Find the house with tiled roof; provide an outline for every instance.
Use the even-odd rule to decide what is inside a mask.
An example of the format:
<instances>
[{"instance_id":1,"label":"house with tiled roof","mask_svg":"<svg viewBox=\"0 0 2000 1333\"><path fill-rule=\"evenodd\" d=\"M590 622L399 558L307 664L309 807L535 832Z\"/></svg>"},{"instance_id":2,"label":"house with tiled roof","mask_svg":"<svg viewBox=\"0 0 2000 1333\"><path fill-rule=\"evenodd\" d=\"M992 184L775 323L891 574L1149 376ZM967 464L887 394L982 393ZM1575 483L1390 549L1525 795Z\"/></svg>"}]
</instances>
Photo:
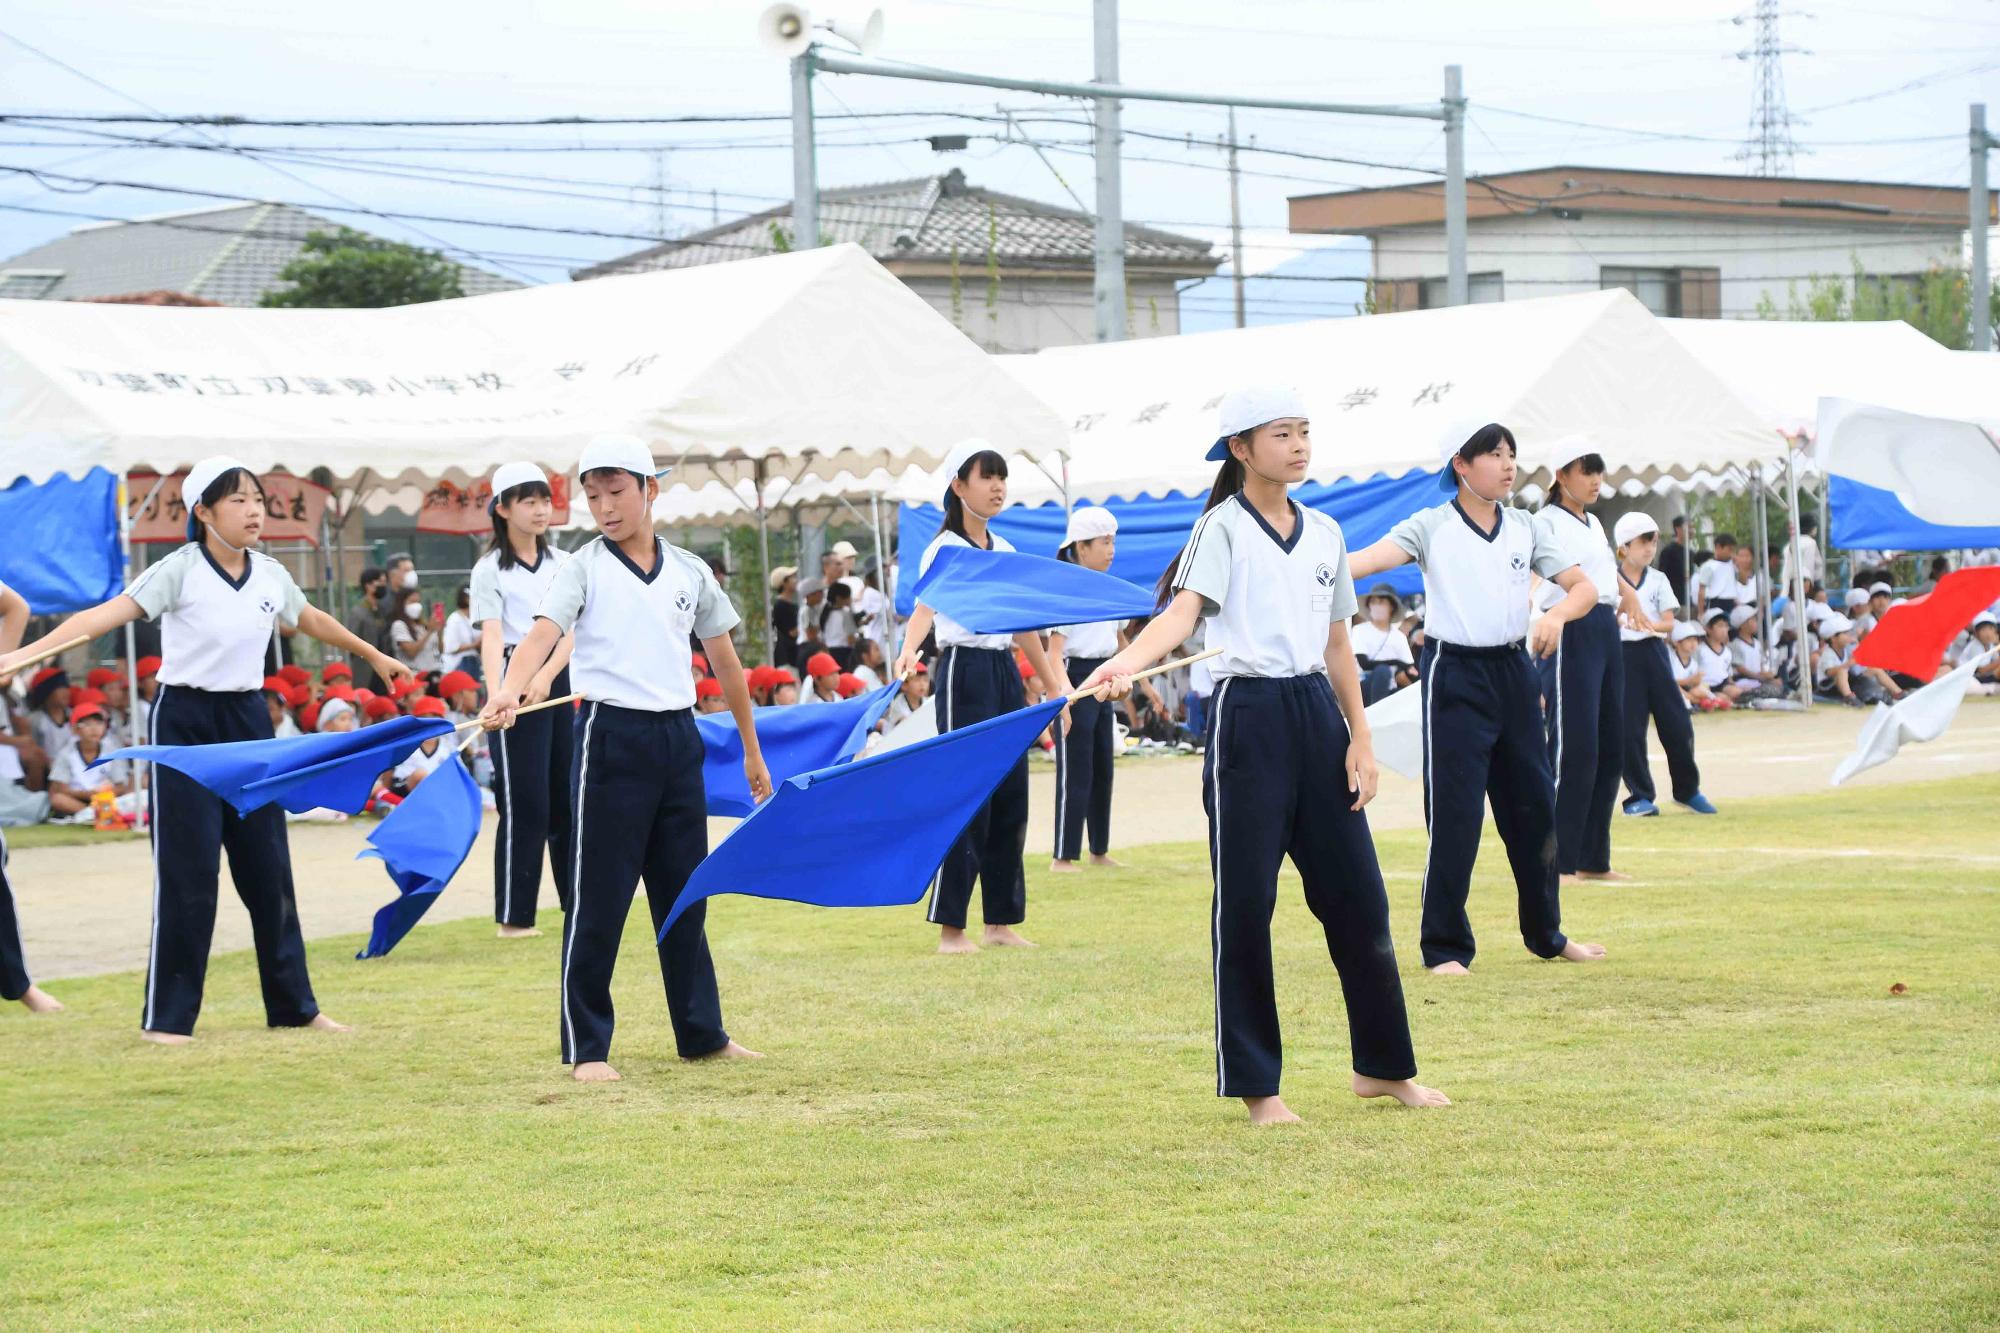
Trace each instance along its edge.
<instances>
[{"instance_id":1,"label":"house with tiled roof","mask_svg":"<svg viewBox=\"0 0 2000 1333\"><path fill-rule=\"evenodd\" d=\"M0 263L0 298L70 300L152 293L197 298L196 304L254 307L264 294L286 286L277 275L298 256L309 233L337 231L342 224L283 203L238 204L81 226L62 237ZM467 296L520 287L520 283L469 265L459 265L462 286Z\"/></svg>"},{"instance_id":2,"label":"house with tiled roof","mask_svg":"<svg viewBox=\"0 0 2000 1333\"><path fill-rule=\"evenodd\" d=\"M972 185L957 168L943 174L874 185L824 190L820 199L821 242L858 244L988 351L1014 353L1094 341L1094 224L1089 214ZM1179 287L1213 274L1221 262L1207 241L1149 227L1126 226L1127 333L1134 338L1179 333ZM791 210L786 204L574 272L578 280L732 261L791 249Z\"/></svg>"}]
</instances>

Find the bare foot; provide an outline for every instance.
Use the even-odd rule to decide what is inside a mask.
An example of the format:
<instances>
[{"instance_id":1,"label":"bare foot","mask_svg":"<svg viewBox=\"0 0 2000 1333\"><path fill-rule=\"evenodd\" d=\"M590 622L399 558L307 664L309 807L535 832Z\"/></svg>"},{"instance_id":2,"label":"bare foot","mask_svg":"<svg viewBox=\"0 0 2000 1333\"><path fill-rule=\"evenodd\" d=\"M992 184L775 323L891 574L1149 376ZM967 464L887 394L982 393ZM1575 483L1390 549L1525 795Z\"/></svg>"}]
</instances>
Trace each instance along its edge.
<instances>
[{"instance_id":1,"label":"bare foot","mask_svg":"<svg viewBox=\"0 0 2000 1333\"><path fill-rule=\"evenodd\" d=\"M1035 943L1018 934L1009 925L988 925L983 928L982 943L990 946L1032 948L1038 947Z\"/></svg>"},{"instance_id":2,"label":"bare foot","mask_svg":"<svg viewBox=\"0 0 2000 1333\"><path fill-rule=\"evenodd\" d=\"M944 954L967 954L977 952L979 947L962 929L943 925L940 932L940 941L937 952Z\"/></svg>"},{"instance_id":3,"label":"bare foot","mask_svg":"<svg viewBox=\"0 0 2000 1333\"><path fill-rule=\"evenodd\" d=\"M1579 872L1577 878L1584 881L1605 882L1631 882L1633 877L1628 874L1614 870L1608 870L1603 872Z\"/></svg>"},{"instance_id":4,"label":"bare foot","mask_svg":"<svg viewBox=\"0 0 2000 1333\"><path fill-rule=\"evenodd\" d=\"M192 1035L143 1030L140 1035L142 1040L166 1046L183 1046L189 1044L194 1040Z\"/></svg>"},{"instance_id":5,"label":"bare foot","mask_svg":"<svg viewBox=\"0 0 2000 1333\"><path fill-rule=\"evenodd\" d=\"M1407 1107L1427 1108L1451 1105L1450 1099L1440 1091L1418 1084L1411 1080L1384 1080L1355 1073L1352 1078L1352 1088L1357 1097L1370 1098L1385 1096L1393 1097Z\"/></svg>"},{"instance_id":6,"label":"bare foot","mask_svg":"<svg viewBox=\"0 0 2000 1333\"><path fill-rule=\"evenodd\" d=\"M20 1001L31 1013L54 1013L63 1011L64 1006L39 988L31 984L25 993L20 997Z\"/></svg>"},{"instance_id":7,"label":"bare foot","mask_svg":"<svg viewBox=\"0 0 2000 1333\"><path fill-rule=\"evenodd\" d=\"M1263 1097L1247 1097L1242 1099L1249 1112L1251 1124L1255 1126L1300 1123L1302 1119L1290 1110L1277 1095Z\"/></svg>"},{"instance_id":8,"label":"bare foot","mask_svg":"<svg viewBox=\"0 0 2000 1333\"><path fill-rule=\"evenodd\" d=\"M1469 968L1453 960L1429 968L1433 975L1444 976L1469 976Z\"/></svg>"},{"instance_id":9,"label":"bare foot","mask_svg":"<svg viewBox=\"0 0 2000 1333\"><path fill-rule=\"evenodd\" d=\"M315 1015L313 1019L305 1026L311 1030L341 1033L352 1031L350 1026L335 1021L323 1013Z\"/></svg>"},{"instance_id":10,"label":"bare foot","mask_svg":"<svg viewBox=\"0 0 2000 1333\"><path fill-rule=\"evenodd\" d=\"M723 1047L696 1057L685 1057L689 1062L719 1060L744 1059L763 1059L763 1054L744 1047L732 1039Z\"/></svg>"},{"instance_id":11,"label":"bare foot","mask_svg":"<svg viewBox=\"0 0 2000 1333\"><path fill-rule=\"evenodd\" d=\"M1055 859L1051 861L1050 869L1052 873L1077 873L1081 871L1077 862L1070 860Z\"/></svg>"},{"instance_id":12,"label":"bare foot","mask_svg":"<svg viewBox=\"0 0 2000 1333\"><path fill-rule=\"evenodd\" d=\"M1559 956L1566 960L1576 962L1586 962L1599 961L1607 956L1604 946L1570 940Z\"/></svg>"},{"instance_id":13,"label":"bare foot","mask_svg":"<svg viewBox=\"0 0 2000 1333\"><path fill-rule=\"evenodd\" d=\"M1576 887L1582 883L1582 879L1577 873L1564 873L1559 876L1559 888L1571 888Z\"/></svg>"},{"instance_id":14,"label":"bare foot","mask_svg":"<svg viewBox=\"0 0 2000 1333\"><path fill-rule=\"evenodd\" d=\"M522 927L505 924L499 924L496 937L506 939L537 937L543 933L535 927Z\"/></svg>"},{"instance_id":15,"label":"bare foot","mask_svg":"<svg viewBox=\"0 0 2000 1333\"><path fill-rule=\"evenodd\" d=\"M1092 854L1089 863L1093 866L1113 868L1121 868L1123 864L1107 855Z\"/></svg>"},{"instance_id":16,"label":"bare foot","mask_svg":"<svg viewBox=\"0 0 2000 1333\"><path fill-rule=\"evenodd\" d=\"M597 1083L619 1081L622 1076L606 1062L602 1061L580 1062L573 1067L572 1076L575 1081L586 1083Z\"/></svg>"}]
</instances>

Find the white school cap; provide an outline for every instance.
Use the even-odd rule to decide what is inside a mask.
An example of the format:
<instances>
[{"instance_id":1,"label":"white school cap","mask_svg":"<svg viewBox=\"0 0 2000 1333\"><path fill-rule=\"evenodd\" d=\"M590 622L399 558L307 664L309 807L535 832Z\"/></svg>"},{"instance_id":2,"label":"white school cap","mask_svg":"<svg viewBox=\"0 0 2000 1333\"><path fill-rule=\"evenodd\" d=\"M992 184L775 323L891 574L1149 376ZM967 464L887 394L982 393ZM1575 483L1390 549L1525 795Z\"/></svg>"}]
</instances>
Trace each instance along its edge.
<instances>
[{"instance_id":1,"label":"white school cap","mask_svg":"<svg viewBox=\"0 0 2000 1333\"><path fill-rule=\"evenodd\" d=\"M1854 622L1844 615L1835 614L1829 616L1821 623L1820 632L1823 637L1830 638L1839 634L1852 631L1855 627Z\"/></svg>"},{"instance_id":2,"label":"white school cap","mask_svg":"<svg viewBox=\"0 0 2000 1333\"><path fill-rule=\"evenodd\" d=\"M1614 546L1622 546L1641 536L1659 533L1657 521L1648 514L1636 511L1620 516L1614 527Z\"/></svg>"},{"instance_id":3,"label":"white school cap","mask_svg":"<svg viewBox=\"0 0 2000 1333\"><path fill-rule=\"evenodd\" d=\"M496 502L509 491L520 486L539 483L546 486L549 478L540 466L527 462L511 462L502 465L495 471L491 484L491 498Z\"/></svg>"},{"instance_id":4,"label":"white school cap","mask_svg":"<svg viewBox=\"0 0 2000 1333\"><path fill-rule=\"evenodd\" d=\"M1452 461L1473 437L1495 423L1488 417L1461 417L1454 419L1443 428L1438 438L1438 456L1441 466L1438 482L1440 491L1455 493L1458 487Z\"/></svg>"},{"instance_id":5,"label":"white school cap","mask_svg":"<svg viewBox=\"0 0 2000 1333\"><path fill-rule=\"evenodd\" d=\"M1739 628L1745 623L1755 618L1758 613L1755 605L1746 604L1734 607L1729 613L1729 622L1732 630Z\"/></svg>"},{"instance_id":6,"label":"white school cap","mask_svg":"<svg viewBox=\"0 0 2000 1333\"><path fill-rule=\"evenodd\" d=\"M838 557L851 559L858 556L857 548L850 542L842 540L832 546L829 553Z\"/></svg>"},{"instance_id":7,"label":"white school cap","mask_svg":"<svg viewBox=\"0 0 2000 1333\"><path fill-rule=\"evenodd\" d=\"M1545 464L1552 474L1588 455L1601 454L1601 450L1585 435L1571 435L1562 438L1549 447Z\"/></svg>"},{"instance_id":8,"label":"white school cap","mask_svg":"<svg viewBox=\"0 0 2000 1333\"><path fill-rule=\"evenodd\" d=\"M1845 606L1852 607L1864 605L1870 600L1871 594L1869 590L1857 587L1848 589L1845 595Z\"/></svg>"},{"instance_id":9,"label":"white school cap","mask_svg":"<svg viewBox=\"0 0 2000 1333\"><path fill-rule=\"evenodd\" d=\"M975 456L984 452L999 452L989 441L978 437L969 437L957 443L947 454L944 463L944 479L949 485Z\"/></svg>"},{"instance_id":10,"label":"white school cap","mask_svg":"<svg viewBox=\"0 0 2000 1333\"><path fill-rule=\"evenodd\" d=\"M1239 389L1226 394L1219 404L1217 424L1218 436L1206 455L1207 461L1222 461L1229 457L1228 440L1233 436L1244 434L1272 421L1288 418L1304 418L1308 415L1303 398L1294 387L1279 385L1261 385Z\"/></svg>"},{"instance_id":11,"label":"white school cap","mask_svg":"<svg viewBox=\"0 0 2000 1333\"><path fill-rule=\"evenodd\" d=\"M1116 517L1107 509L1097 506L1080 506L1071 512L1061 547L1067 547L1074 543L1115 535L1118 527Z\"/></svg>"},{"instance_id":12,"label":"white school cap","mask_svg":"<svg viewBox=\"0 0 2000 1333\"><path fill-rule=\"evenodd\" d=\"M340 716L353 714L355 711L352 705L343 699L334 698L323 701L316 723L316 730L323 733L329 729L329 723Z\"/></svg>"},{"instance_id":13,"label":"white school cap","mask_svg":"<svg viewBox=\"0 0 2000 1333\"><path fill-rule=\"evenodd\" d=\"M202 494L221 477L232 470L238 469L249 470L246 465L231 457L218 455L203 459L192 466L182 485L183 502L190 513L195 505L201 501Z\"/></svg>"},{"instance_id":14,"label":"white school cap","mask_svg":"<svg viewBox=\"0 0 2000 1333\"><path fill-rule=\"evenodd\" d=\"M1982 612L1972 620L1970 628L1974 630L1983 625L1994 625L2000 628L2000 619L1990 612Z\"/></svg>"},{"instance_id":15,"label":"white school cap","mask_svg":"<svg viewBox=\"0 0 2000 1333\"><path fill-rule=\"evenodd\" d=\"M1703 628L1690 620L1676 620L1671 638L1676 642L1703 637Z\"/></svg>"},{"instance_id":16,"label":"white school cap","mask_svg":"<svg viewBox=\"0 0 2000 1333\"><path fill-rule=\"evenodd\" d=\"M658 468L650 448L636 436L625 434L601 434L592 438L584 447L577 466L578 476L600 469L623 470L642 477L665 477L672 468Z\"/></svg>"},{"instance_id":17,"label":"white school cap","mask_svg":"<svg viewBox=\"0 0 2000 1333\"><path fill-rule=\"evenodd\" d=\"M1878 581L1868 587L1867 591L1870 596L1881 594L1887 595L1893 593L1893 589L1890 584Z\"/></svg>"},{"instance_id":18,"label":"white school cap","mask_svg":"<svg viewBox=\"0 0 2000 1333\"><path fill-rule=\"evenodd\" d=\"M1730 613L1719 607L1710 607L1703 616L1702 621L1704 627L1718 620L1727 620Z\"/></svg>"}]
</instances>

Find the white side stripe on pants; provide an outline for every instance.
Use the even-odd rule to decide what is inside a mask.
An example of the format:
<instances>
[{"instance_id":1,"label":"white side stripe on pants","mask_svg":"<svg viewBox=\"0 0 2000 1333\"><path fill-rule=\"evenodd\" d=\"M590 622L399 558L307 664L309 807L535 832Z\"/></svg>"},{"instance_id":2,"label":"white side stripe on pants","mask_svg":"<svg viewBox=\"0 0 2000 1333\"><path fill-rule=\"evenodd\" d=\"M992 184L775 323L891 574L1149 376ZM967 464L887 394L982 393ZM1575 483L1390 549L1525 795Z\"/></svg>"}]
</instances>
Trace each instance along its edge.
<instances>
[{"instance_id":1,"label":"white side stripe on pants","mask_svg":"<svg viewBox=\"0 0 2000 1333\"><path fill-rule=\"evenodd\" d=\"M150 808L149 816L154 863L152 905L153 918L150 940L142 1030L152 1030L154 1020L155 984L160 923L160 896L161 882L159 868L163 855L163 826L159 818L159 774L156 766L148 784ZM157 737L160 713L167 691L162 688L155 700L148 730Z\"/></svg>"},{"instance_id":2,"label":"white side stripe on pants","mask_svg":"<svg viewBox=\"0 0 2000 1333\"><path fill-rule=\"evenodd\" d=\"M572 889L569 910L564 920L568 934L563 952L561 972L563 1029L568 1046L568 1053L573 1059L576 1048L573 1024L570 1011L568 979L579 917L585 806L590 739L598 708L597 701L590 701L582 742L583 750L576 787L577 801L575 839L572 863Z\"/></svg>"},{"instance_id":3,"label":"white side stripe on pants","mask_svg":"<svg viewBox=\"0 0 2000 1333\"><path fill-rule=\"evenodd\" d=\"M951 666L956 664L955 648L947 648L942 650L936 660L938 707L941 711L942 719L939 729L940 734L952 731L951 682ZM943 862L932 880L932 902L926 918L930 923L938 923L937 911L938 895L942 886ZM950 850L946 855L946 862L950 860Z\"/></svg>"},{"instance_id":4,"label":"white side stripe on pants","mask_svg":"<svg viewBox=\"0 0 2000 1333\"><path fill-rule=\"evenodd\" d=\"M1422 738L1423 750L1422 770L1427 818L1427 836L1425 866L1420 882L1419 904L1420 910L1426 898L1432 853L1437 841L1435 822L1435 783L1432 761L1432 711L1444 653L1440 650L1434 654L1431 666L1418 683L1424 692L1422 700L1423 706Z\"/></svg>"},{"instance_id":5,"label":"white side stripe on pants","mask_svg":"<svg viewBox=\"0 0 2000 1333\"><path fill-rule=\"evenodd\" d=\"M1222 844L1223 810L1219 771L1222 756L1224 709L1227 689L1234 677L1224 679L1216 692L1211 737L1208 752L1213 816L1212 856L1213 860L1214 900L1212 928L1213 975L1217 1072L1217 1095L1221 1096L1226 1085L1220 991L1221 925L1223 848Z\"/></svg>"},{"instance_id":6,"label":"white side stripe on pants","mask_svg":"<svg viewBox=\"0 0 2000 1333\"><path fill-rule=\"evenodd\" d=\"M513 815L514 784L508 759L508 731L504 730L497 734L502 786L505 792L504 829L503 900L502 917L508 924L512 924L513 859L516 828Z\"/></svg>"}]
</instances>

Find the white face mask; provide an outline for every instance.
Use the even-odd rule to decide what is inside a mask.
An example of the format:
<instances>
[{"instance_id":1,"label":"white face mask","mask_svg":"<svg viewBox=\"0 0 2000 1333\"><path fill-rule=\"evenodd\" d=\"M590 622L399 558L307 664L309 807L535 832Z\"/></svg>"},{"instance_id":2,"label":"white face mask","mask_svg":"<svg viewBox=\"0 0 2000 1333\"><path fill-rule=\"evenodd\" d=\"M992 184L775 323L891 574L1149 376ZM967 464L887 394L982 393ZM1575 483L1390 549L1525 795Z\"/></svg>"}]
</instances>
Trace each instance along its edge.
<instances>
[{"instance_id":1,"label":"white face mask","mask_svg":"<svg viewBox=\"0 0 2000 1333\"><path fill-rule=\"evenodd\" d=\"M402 581L402 586L406 589L415 589L418 585L418 576L416 571L413 569L404 574Z\"/></svg>"},{"instance_id":2,"label":"white face mask","mask_svg":"<svg viewBox=\"0 0 2000 1333\"><path fill-rule=\"evenodd\" d=\"M405 604L405 614L413 620L421 617L423 610L422 601L411 601Z\"/></svg>"},{"instance_id":3,"label":"white face mask","mask_svg":"<svg viewBox=\"0 0 2000 1333\"><path fill-rule=\"evenodd\" d=\"M1369 604L1369 618L1372 623L1378 626L1385 626L1389 622L1391 611L1389 606L1380 601L1374 601Z\"/></svg>"}]
</instances>

